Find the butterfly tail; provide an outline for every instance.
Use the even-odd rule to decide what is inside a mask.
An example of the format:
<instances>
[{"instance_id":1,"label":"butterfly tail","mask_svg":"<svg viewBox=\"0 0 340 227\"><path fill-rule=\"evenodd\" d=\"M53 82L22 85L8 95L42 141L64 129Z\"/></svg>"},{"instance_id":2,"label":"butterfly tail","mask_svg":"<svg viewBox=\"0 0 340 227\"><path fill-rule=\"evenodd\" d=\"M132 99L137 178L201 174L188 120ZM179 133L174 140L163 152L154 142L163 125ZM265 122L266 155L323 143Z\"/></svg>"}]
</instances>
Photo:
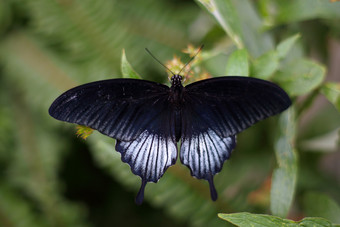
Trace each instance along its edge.
<instances>
[{"instance_id":1,"label":"butterfly tail","mask_svg":"<svg viewBox=\"0 0 340 227\"><path fill-rule=\"evenodd\" d=\"M210 175L210 179L209 177L208 179L210 190L211 199L214 201L216 201L218 196L217 191L214 184L213 179L213 175Z\"/></svg>"},{"instance_id":2,"label":"butterfly tail","mask_svg":"<svg viewBox=\"0 0 340 227\"><path fill-rule=\"evenodd\" d=\"M147 183L148 182L144 179L142 179L142 183L138 193L136 197L135 201L137 205L141 205L144 199L144 195L145 187Z\"/></svg>"}]
</instances>

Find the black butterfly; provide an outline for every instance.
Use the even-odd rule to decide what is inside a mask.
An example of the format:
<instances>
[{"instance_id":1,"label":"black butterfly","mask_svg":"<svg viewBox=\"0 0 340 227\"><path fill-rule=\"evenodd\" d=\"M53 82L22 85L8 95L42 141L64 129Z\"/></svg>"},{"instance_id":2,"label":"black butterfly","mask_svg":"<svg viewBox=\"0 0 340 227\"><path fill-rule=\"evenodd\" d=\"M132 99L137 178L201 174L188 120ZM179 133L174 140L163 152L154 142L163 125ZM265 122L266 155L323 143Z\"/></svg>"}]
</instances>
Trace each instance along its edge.
<instances>
[{"instance_id":1,"label":"black butterfly","mask_svg":"<svg viewBox=\"0 0 340 227\"><path fill-rule=\"evenodd\" d=\"M209 182L211 197L214 202L217 198L217 193L213 181L214 175L221 171L224 161L228 159L236 144L235 135L259 121L283 111L291 105L290 99L283 89L273 83L255 78L232 76L220 77L198 81L183 87L182 83L183 77L176 74L171 79L171 87L151 81L132 79L113 79L94 82L76 87L67 91L55 100L49 109L49 114L56 119L89 127L117 140L115 148L121 155L122 161L129 164L133 173L141 177L142 183L136 198L136 203L141 204L144 197L144 190L147 182L157 182L162 176L168 167L175 164L177 157L177 142L181 141L180 152L180 161L191 170L191 175L199 179L204 179Z\"/></svg>"}]
</instances>

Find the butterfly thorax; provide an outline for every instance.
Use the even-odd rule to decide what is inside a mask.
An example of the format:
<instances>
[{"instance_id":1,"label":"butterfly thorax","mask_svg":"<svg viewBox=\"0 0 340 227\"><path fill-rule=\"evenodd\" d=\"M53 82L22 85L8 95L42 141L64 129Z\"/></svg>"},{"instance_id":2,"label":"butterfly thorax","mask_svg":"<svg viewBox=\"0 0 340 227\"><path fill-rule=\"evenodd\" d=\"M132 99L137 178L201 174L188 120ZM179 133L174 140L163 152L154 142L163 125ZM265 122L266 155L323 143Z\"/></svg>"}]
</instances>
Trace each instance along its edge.
<instances>
[{"instance_id":1,"label":"butterfly thorax","mask_svg":"<svg viewBox=\"0 0 340 227\"><path fill-rule=\"evenodd\" d=\"M171 86L170 91L171 89L170 95L170 99L171 101L174 105L179 107L181 104L183 89L182 83L183 77L177 74L172 77L171 78Z\"/></svg>"}]
</instances>

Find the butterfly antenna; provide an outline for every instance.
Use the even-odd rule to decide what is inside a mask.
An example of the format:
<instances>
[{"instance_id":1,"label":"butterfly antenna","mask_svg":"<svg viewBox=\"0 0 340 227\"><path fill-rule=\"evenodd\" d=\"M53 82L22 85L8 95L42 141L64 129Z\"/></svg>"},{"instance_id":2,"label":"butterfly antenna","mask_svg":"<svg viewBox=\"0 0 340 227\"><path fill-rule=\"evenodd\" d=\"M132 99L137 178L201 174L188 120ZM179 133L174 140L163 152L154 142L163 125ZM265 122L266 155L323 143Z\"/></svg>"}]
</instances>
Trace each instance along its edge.
<instances>
[{"instance_id":1,"label":"butterfly antenna","mask_svg":"<svg viewBox=\"0 0 340 227\"><path fill-rule=\"evenodd\" d=\"M182 69L186 68L186 66L190 64L200 52L203 48L204 46L204 44L202 44L200 48L199 48L197 52L184 66L185 67L181 67L183 68L179 71L178 75L180 75L180 73L184 70Z\"/></svg>"},{"instance_id":2,"label":"butterfly antenna","mask_svg":"<svg viewBox=\"0 0 340 227\"><path fill-rule=\"evenodd\" d=\"M151 56L153 58L166 69L172 74L175 75L173 72L160 61L146 48L145 49Z\"/></svg>"}]
</instances>

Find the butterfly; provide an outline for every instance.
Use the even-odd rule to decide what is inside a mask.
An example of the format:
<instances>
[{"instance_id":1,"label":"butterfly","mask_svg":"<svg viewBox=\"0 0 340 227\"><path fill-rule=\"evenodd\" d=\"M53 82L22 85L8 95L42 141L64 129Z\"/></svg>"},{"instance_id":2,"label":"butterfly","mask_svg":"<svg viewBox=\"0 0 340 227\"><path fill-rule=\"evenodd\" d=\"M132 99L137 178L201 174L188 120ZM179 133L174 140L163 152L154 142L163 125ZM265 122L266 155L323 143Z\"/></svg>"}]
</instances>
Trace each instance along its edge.
<instances>
[{"instance_id":1,"label":"butterfly","mask_svg":"<svg viewBox=\"0 0 340 227\"><path fill-rule=\"evenodd\" d=\"M158 182L168 168L176 163L178 152L180 161L190 169L192 176L209 181L210 194L213 201L217 200L217 192L212 178L221 171L224 163L230 156L236 145L236 134L244 130L259 121L282 112L291 105L291 101L286 92L277 85L271 82L250 77L228 76L212 78L199 81L183 86L182 84L184 77L178 74L173 74L170 87L156 82L138 79L112 79L93 82L78 86L67 91L58 97L49 108L49 114L55 119L89 127L116 140L115 148L121 155L122 161L130 165L132 172L140 177L142 181L140 189L136 197L136 204L142 204L144 197L144 190L148 182ZM179 152L177 145L180 141Z\"/></svg>"}]
</instances>

